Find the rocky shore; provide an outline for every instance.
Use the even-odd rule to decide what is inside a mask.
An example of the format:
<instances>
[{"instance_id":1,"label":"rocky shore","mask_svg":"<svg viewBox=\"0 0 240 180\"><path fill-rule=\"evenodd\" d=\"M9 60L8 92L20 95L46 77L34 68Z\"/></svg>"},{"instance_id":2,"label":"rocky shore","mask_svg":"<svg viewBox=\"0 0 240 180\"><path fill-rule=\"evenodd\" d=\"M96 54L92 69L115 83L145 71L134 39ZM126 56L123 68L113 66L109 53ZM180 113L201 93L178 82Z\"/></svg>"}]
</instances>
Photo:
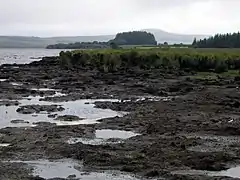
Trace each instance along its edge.
<instances>
[{"instance_id":1,"label":"rocky shore","mask_svg":"<svg viewBox=\"0 0 240 180\"><path fill-rule=\"evenodd\" d=\"M56 178L37 177L34 173L34 168L28 165L27 161L72 159L82 163L85 172L102 172L109 171L126 173L139 179L151 179L187 180L194 179L198 180L237 179L237 175L221 174L212 176L207 173L188 173L190 169L216 173L225 171L240 164L240 138L240 111L240 94L238 77L218 77L212 80L195 78L193 74L180 72L166 73L162 71L146 71L135 69L125 72L102 73L96 70L87 68L75 69L63 69L59 66L57 57L45 58L41 61L23 65L0 65L0 108L11 107L19 108L19 114L24 114L40 116L42 112L46 112L47 116L53 117L51 122L39 122L33 126L26 124L20 127L0 127L0 179L7 180L29 180L52 179ZM65 109L57 104L86 99L96 99L96 102L86 102L85 104L98 109L108 109L119 112L126 112L121 116L98 119L98 123L57 126L56 121L57 117L64 117L66 121L81 121L85 117L77 117L72 114L57 114ZM136 133L137 135L126 139L109 137L104 143L96 145L82 141L75 143L69 143L69 138L83 138L87 140L102 139L97 137L96 131L105 129ZM29 104L21 104L30 97L38 97L39 101ZM11 113L2 108L1 121L3 121L6 114ZM79 179L74 173L70 176L61 179ZM28 122L28 119L17 118L23 120L16 123ZM36 104L41 102L52 103L52 105ZM2 147L1 144L10 144ZM73 115L68 117L63 115Z\"/></svg>"}]
</instances>

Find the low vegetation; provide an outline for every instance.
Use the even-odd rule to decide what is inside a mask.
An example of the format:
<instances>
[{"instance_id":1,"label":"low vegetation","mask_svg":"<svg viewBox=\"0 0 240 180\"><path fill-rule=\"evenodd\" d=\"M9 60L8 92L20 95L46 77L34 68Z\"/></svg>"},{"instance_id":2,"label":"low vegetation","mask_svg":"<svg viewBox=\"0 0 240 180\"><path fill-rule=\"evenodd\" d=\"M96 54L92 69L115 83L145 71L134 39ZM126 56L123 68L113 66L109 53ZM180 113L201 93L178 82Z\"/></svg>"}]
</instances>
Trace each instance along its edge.
<instances>
[{"instance_id":1,"label":"low vegetation","mask_svg":"<svg viewBox=\"0 0 240 180\"><path fill-rule=\"evenodd\" d=\"M87 67L95 68L101 71L107 72L111 72L121 70L128 70L133 68L146 69L161 69L170 71L179 70L187 71L204 72L210 72L221 73L226 72L229 70L236 70L240 69L240 55L238 51L222 50L222 51L211 49L204 50L192 49L188 48L184 49L162 49L122 49L114 50L110 49L102 50L91 50L67 52L60 52L60 62L62 67L67 68L72 68Z\"/></svg>"}]
</instances>

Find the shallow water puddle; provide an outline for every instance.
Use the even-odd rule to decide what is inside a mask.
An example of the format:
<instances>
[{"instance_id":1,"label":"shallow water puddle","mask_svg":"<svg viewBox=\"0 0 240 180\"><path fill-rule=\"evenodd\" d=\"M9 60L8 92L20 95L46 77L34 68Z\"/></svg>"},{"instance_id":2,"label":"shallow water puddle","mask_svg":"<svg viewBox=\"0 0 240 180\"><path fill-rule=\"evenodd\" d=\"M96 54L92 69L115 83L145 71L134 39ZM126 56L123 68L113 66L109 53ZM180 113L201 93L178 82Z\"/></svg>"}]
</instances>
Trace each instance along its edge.
<instances>
[{"instance_id":1,"label":"shallow water puddle","mask_svg":"<svg viewBox=\"0 0 240 180\"><path fill-rule=\"evenodd\" d=\"M233 168L226 170L228 171L222 171L216 174L219 176L224 176L236 178L240 178L240 166L238 167Z\"/></svg>"},{"instance_id":2,"label":"shallow water puddle","mask_svg":"<svg viewBox=\"0 0 240 180\"><path fill-rule=\"evenodd\" d=\"M148 101L170 101L174 98L178 97L176 96L170 96L166 97L158 96L136 96L135 99L122 100L124 101L122 102L133 102Z\"/></svg>"},{"instance_id":3,"label":"shallow water puddle","mask_svg":"<svg viewBox=\"0 0 240 180\"><path fill-rule=\"evenodd\" d=\"M169 101L174 97L167 97L153 96L145 96L147 97L143 97L136 100L136 102L141 101L146 101L144 100L153 101Z\"/></svg>"},{"instance_id":4,"label":"shallow water puddle","mask_svg":"<svg viewBox=\"0 0 240 180\"><path fill-rule=\"evenodd\" d=\"M0 142L0 147L6 147L10 146L10 144L4 143L1 144Z\"/></svg>"},{"instance_id":5,"label":"shallow water puddle","mask_svg":"<svg viewBox=\"0 0 240 180\"><path fill-rule=\"evenodd\" d=\"M102 130L96 130L96 138L105 139L112 139L116 138L121 139L127 139L138 135L141 135L130 131L124 131L116 130L104 129Z\"/></svg>"},{"instance_id":6,"label":"shallow water puddle","mask_svg":"<svg viewBox=\"0 0 240 180\"><path fill-rule=\"evenodd\" d=\"M23 162L34 168L33 175L35 176L39 176L43 178L66 178L72 175L74 175L79 177L81 175L79 171L76 169L81 169L82 167L82 165L81 165L76 162L69 160L64 160L51 162L46 160L41 160L43 161L29 161Z\"/></svg>"},{"instance_id":7,"label":"shallow water puddle","mask_svg":"<svg viewBox=\"0 0 240 180\"><path fill-rule=\"evenodd\" d=\"M114 130L105 129L101 130L96 130L95 134L95 138L94 139L86 138L72 138L67 142L70 144L76 144L80 142L84 144L94 145L109 144L117 143L121 143L121 140L125 140L130 138L133 137L140 135L140 134L135 133L130 131L126 131ZM117 141L113 141L113 139L117 139ZM110 142L109 139L112 139Z\"/></svg>"},{"instance_id":8,"label":"shallow water puddle","mask_svg":"<svg viewBox=\"0 0 240 180\"><path fill-rule=\"evenodd\" d=\"M46 88L31 88L31 90L40 91L56 91L56 89Z\"/></svg>"},{"instance_id":9,"label":"shallow water puddle","mask_svg":"<svg viewBox=\"0 0 240 180\"><path fill-rule=\"evenodd\" d=\"M53 120L55 119L47 116L50 115L46 113L30 114L23 114L16 112L19 106L0 106L0 127L21 127L30 126L34 123L41 122L46 122L55 123L58 125L68 125L89 124L93 124L98 123L99 118L100 119L114 117L118 116L121 117L127 113L122 112L118 112L107 109L102 109L94 108L94 102L99 100L82 100L63 102L56 103L52 102L44 101L39 100L43 97L38 96L34 97L30 96L19 101L21 106L30 105L59 105L66 109L64 111L51 113L49 114L57 114L57 116L70 115L78 116L79 118L83 118L83 120L69 122ZM29 122L29 124L24 123L14 124L11 123L12 120L23 120ZM64 95L58 92L53 96L59 96ZM102 101L117 101L115 100L100 100ZM90 104L86 104L86 102L90 102Z\"/></svg>"},{"instance_id":10,"label":"shallow water puddle","mask_svg":"<svg viewBox=\"0 0 240 180\"><path fill-rule=\"evenodd\" d=\"M130 175L119 173L121 172L85 172L83 169L83 164L76 161L68 159L63 159L65 160L50 161L46 160L30 161L20 161L15 163L24 163L29 165L29 166L34 168L33 173L34 176L37 176L48 179L53 178L68 178L72 177L72 179L77 178L83 179L86 180L136 180L138 179Z\"/></svg>"},{"instance_id":11,"label":"shallow water puddle","mask_svg":"<svg viewBox=\"0 0 240 180\"><path fill-rule=\"evenodd\" d=\"M231 168L225 171L220 171L216 172L210 171L192 170L178 171L172 172L172 174L189 175L199 175L215 177L225 177L240 178L240 166L232 168Z\"/></svg>"},{"instance_id":12,"label":"shallow water puddle","mask_svg":"<svg viewBox=\"0 0 240 180\"><path fill-rule=\"evenodd\" d=\"M88 145L99 145L110 144L117 143L121 143L121 141L114 142L110 142L106 140L102 139L98 139L82 138L70 138L67 143L70 144L75 144L80 143Z\"/></svg>"},{"instance_id":13,"label":"shallow water puddle","mask_svg":"<svg viewBox=\"0 0 240 180\"><path fill-rule=\"evenodd\" d=\"M20 83L12 82L10 84L14 86L22 86L24 84Z\"/></svg>"}]
</instances>

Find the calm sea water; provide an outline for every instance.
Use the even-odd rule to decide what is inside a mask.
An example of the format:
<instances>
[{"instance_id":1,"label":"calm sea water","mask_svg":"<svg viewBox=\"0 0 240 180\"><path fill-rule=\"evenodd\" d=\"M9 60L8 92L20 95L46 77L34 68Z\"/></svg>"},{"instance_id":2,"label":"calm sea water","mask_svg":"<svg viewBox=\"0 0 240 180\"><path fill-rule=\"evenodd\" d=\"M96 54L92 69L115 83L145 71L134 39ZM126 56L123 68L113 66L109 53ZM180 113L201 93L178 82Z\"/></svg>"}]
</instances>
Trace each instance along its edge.
<instances>
[{"instance_id":1,"label":"calm sea water","mask_svg":"<svg viewBox=\"0 0 240 180\"><path fill-rule=\"evenodd\" d=\"M0 49L0 64L15 64L13 63L20 64L24 64L29 63L33 61L37 61L41 60L42 57L47 56L55 56L59 54L62 50L54 49Z\"/></svg>"}]
</instances>

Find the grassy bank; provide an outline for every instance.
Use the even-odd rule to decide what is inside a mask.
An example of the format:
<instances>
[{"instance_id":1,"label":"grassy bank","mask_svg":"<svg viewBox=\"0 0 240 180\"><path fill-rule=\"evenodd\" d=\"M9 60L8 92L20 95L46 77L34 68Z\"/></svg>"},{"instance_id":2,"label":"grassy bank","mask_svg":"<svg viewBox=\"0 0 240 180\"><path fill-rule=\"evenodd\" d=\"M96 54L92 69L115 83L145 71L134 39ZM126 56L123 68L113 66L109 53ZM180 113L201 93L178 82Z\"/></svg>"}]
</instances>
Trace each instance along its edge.
<instances>
[{"instance_id":1,"label":"grassy bank","mask_svg":"<svg viewBox=\"0 0 240 180\"><path fill-rule=\"evenodd\" d=\"M69 52L60 52L60 62L62 67L67 68L74 68L90 66L96 68L101 71L108 72L116 71L124 69L138 68L143 69L156 69L179 70L189 71L206 72L212 72L221 73L226 72L229 70L236 70L240 69L240 49L202 49L180 48L175 48L173 49L169 48L161 49L156 48L154 49L125 49L113 50L109 49L99 50L80 50Z\"/></svg>"}]
</instances>

